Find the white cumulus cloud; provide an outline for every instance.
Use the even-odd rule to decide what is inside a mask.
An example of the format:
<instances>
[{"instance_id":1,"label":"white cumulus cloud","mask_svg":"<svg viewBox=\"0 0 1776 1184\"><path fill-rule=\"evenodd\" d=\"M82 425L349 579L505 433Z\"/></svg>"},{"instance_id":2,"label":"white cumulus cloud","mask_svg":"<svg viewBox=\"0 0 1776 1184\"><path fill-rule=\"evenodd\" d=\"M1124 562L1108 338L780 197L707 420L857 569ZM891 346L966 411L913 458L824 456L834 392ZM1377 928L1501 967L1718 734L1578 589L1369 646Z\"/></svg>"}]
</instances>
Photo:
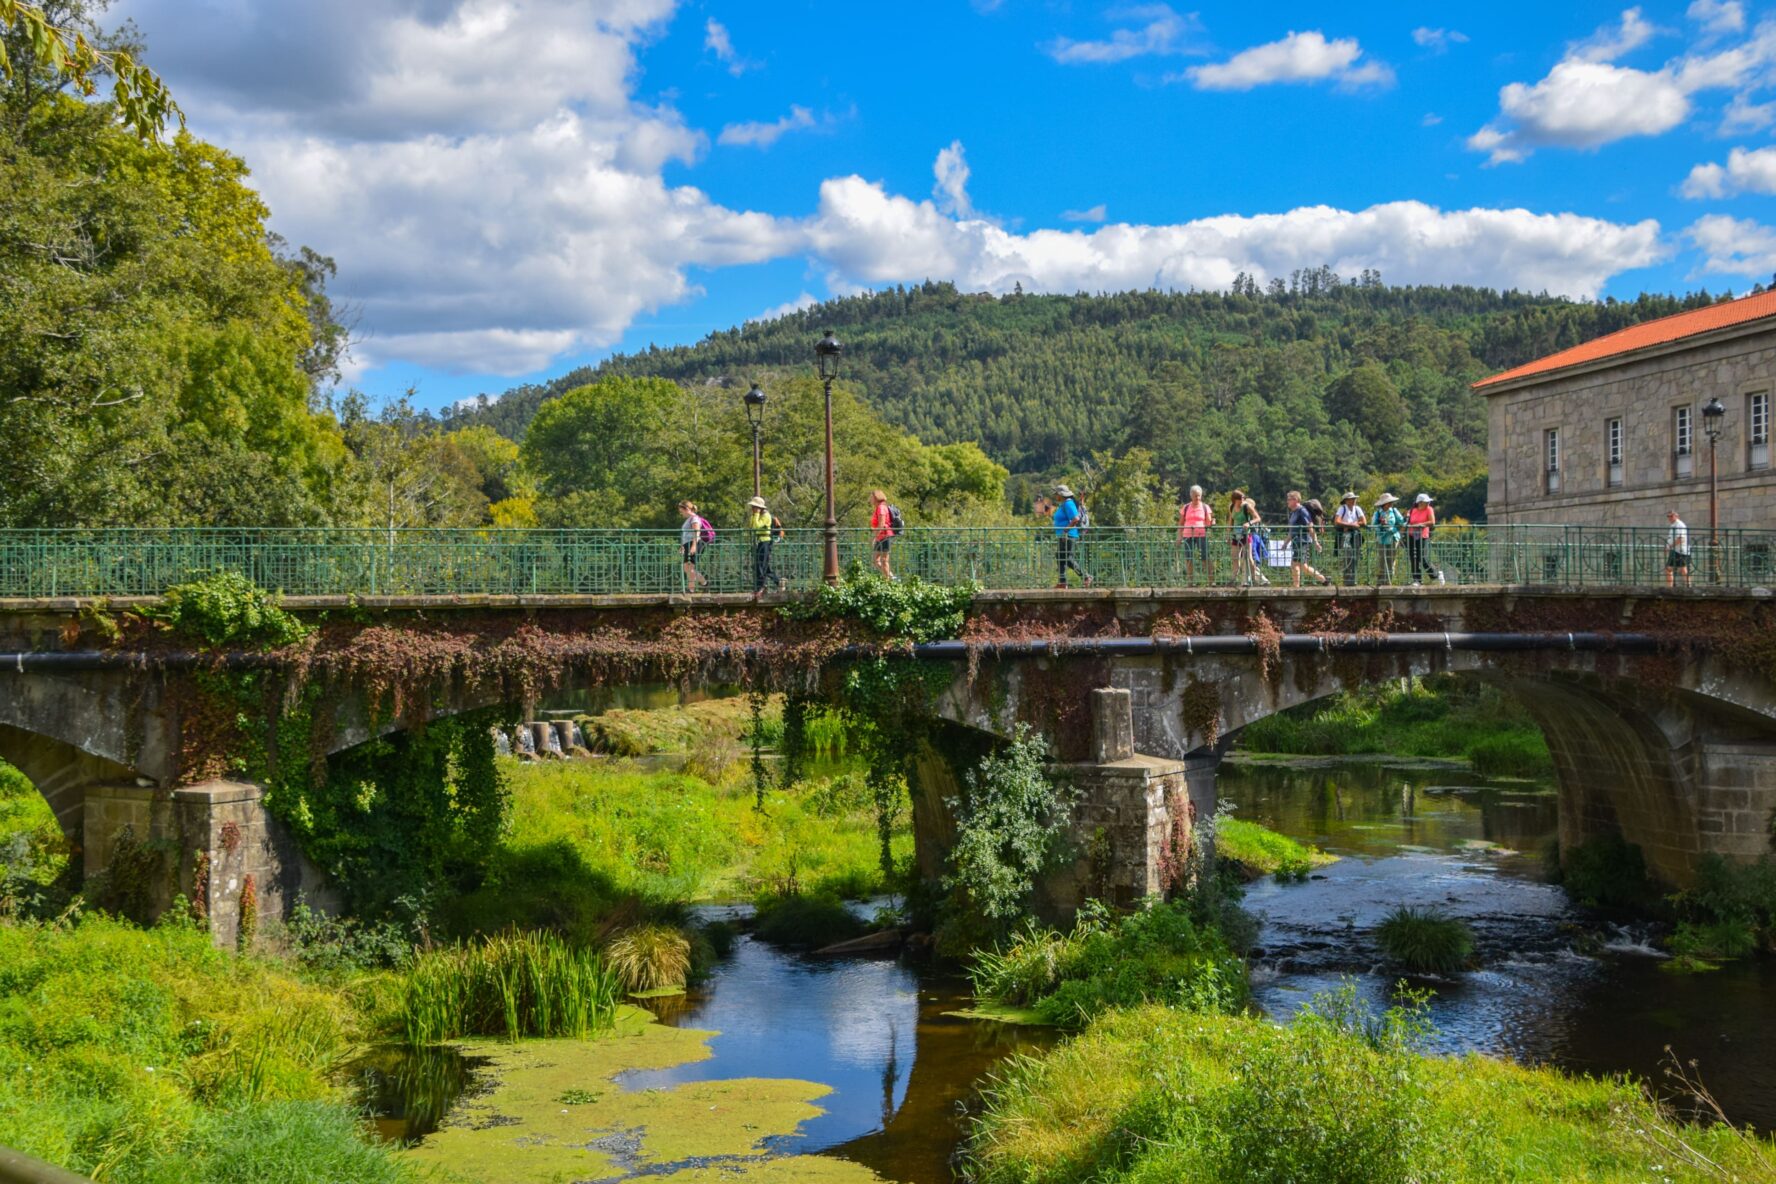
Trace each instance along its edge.
<instances>
[{"instance_id":1,"label":"white cumulus cloud","mask_svg":"<svg viewBox=\"0 0 1776 1184\"><path fill-rule=\"evenodd\" d=\"M1129 26L1115 29L1107 39L1085 40L1057 37L1042 48L1050 57L1061 64L1108 64L1151 55L1170 55L1187 52L1200 28L1197 17L1181 15L1164 3L1131 5L1111 10L1110 18L1130 22Z\"/></svg>"},{"instance_id":2,"label":"white cumulus cloud","mask_svg":"<svg viewBox=\"0 0 1776 1184\"><path fill-rule=\"evenodd\" d=\"M749 320L759 322L776 320L813 306L820 301L812 294L802 290L795 299L769 308Z\"/></svg>"},{"instance_id":3,"label":"white cumulus cloud","mask_svg":"<svg viewBox=\"0 0 1776 1184\"><path fill-rule=\"evenodd\" d=\"M717 143L726 146L744 146L767 148L788 132L815 127L816 121L811 109L793 104L789 114L771 122L743 122L725 126L717 138Z\"/></svg>"},{"instance_id":4,"label":"white cumulus cloud","mask_svg":"<svg viewBox=\"0 0 1776 1184\"><path fill-rule=\"evenodd\" d=\"M1413 29L1412 37L1415 43L1421 47L1440 53L1446 51L1450 45L1465 43L1470 39L1464 34L1453 29L1421 27Z\"/></svg>"},{"instance_id":5,"label":"white cumulus cloud","mask_svg":"<svg viewBox=\"0 0 1776 1184\"><path fill-rule=\"evenodd\" d=\"M942 212L961 218L970 218L975 215L966 187L972 171L966 161L964 148L960 140L956 140L937 154L934 164L935 185L932 191Z\"/></svg>"},{"instance_id":6,"label":"white cumulus cloud","mask_svg":"<svg viewBox=\"0 0 1776 1184\"><path fill-rule=\"evenodd\" d=\"M1655 221L1624 224L1576 215L1488 209L1444 211L1417 201L1391 202L1352 212L1319 205L1268 215L1221 215L1173 225L1110 224L1091 230L1040 230L1019 234L983 221L956 221L932 203L890 194L880 185L852 175L823 182L818 212L808 225L810 247L853 284L864 285L946 278L969 290L1062 292L1143 289L1225 289L1242 270L1262 280L1325 264L1348 276L1376 267L1392 282L1477 284L1590 297L1618 272L1659 262L1670 254Z\"/></svg>"},{"instance_id":7,"label":"white cumulus cloud","mask_svg":"<svg viewBox=\"0 0 1776 1184\"><path fill-rule=\"evenodd\" d=\"M1064 211L1061 216L1063 220L1071 222L1098 223L1105 221L1107 214L1107 207L1105 203L1100 203L1094 206L1084 209Z\"/></svg>"},{"instance_id":8,"label":"white cumulus cloud","mask_svg":"<svg viewBox=\"0 0 1776 1184\"><path fill-rule=\"evenodd\" d=\"M1226 61L1190 68L1183 76L1198 89L1242 91L1269 84L1335 81L1347 88L1390 85L1394 80L1393 71L1385 63L1363 58L1363 51L1355 38L1327 39L1321 31L1290 32L1283 39L1243 50Z\"/></svg>"},{"instance_id":9,"label":"white cumulus cloud","mask_svg":"<svg viewBox=\"0 0 1776 1184\"><path fill-rule=\"evenodd\" d=\"M1498 116L1467 139L1470 149L1488 154L1488 164L1521 161L1540 147L1592 149L1627 137L1663 135L1689 118L1693 109L1692 96L1701 91L1754 85L1776 59L1776 24L1761 26L1747 42L1713 53L1693 53L1674 59L1655 71L1616 64L1615 59L1648 41L1657 31L1641 17L1639 8L1624 11L1618 25L1606 27L1585 41L1575 43L1545 77L1534 83L1513 82L1500 89Z\"/></svg>"},{"instance_id":10,"label":"white cumulus cloud","mask_svg":"<svg viewBox=\"0 0 1776 1184\"><path fill-rule=\"evenodd\" d=\"M1696 165L1680 188L1680 193L1687 198L1719 198L1739 193L1776 194L1776 147L1753 149L1735 147L1730 151L1726 164L1706 163Z\"/></svg>"},{"instance_id":11,"label":"white cumulus cloud","mask_svg":"<svg viewBox=\"0 0 1776 1184\"><path fill-rule=\"evenodd\" d=\"M1687 17L1700 25L1707 34L1721 35L1739 32L1745 28L1745 14L1743 4L1738 0L1694 0L1687 9Z\"/></svg>"},{"instance_id":12,"label":"white cumulus cloud","mask_svg":"<svg viewBox=\"0 0 1776 1184\"><path fill-rule=\"evenodd\" d=\"M1716 214L1701 217L1684 232L1684 236L1700 250L1704 257L1695 274L1720 274L1759 277L1766 279L1776 272L1776 230L1755 221Z\"/></svg>"}]
</instances>

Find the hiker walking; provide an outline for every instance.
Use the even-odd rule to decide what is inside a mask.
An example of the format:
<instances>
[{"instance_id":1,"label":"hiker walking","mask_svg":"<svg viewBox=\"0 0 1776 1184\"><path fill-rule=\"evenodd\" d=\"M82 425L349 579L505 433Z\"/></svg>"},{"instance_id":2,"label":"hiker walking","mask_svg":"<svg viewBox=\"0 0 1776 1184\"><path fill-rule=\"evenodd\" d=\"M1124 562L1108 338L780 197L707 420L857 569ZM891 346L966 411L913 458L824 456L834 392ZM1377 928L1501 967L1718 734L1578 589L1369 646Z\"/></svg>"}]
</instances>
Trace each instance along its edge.
<instances>
[{"instance_id":1,"label":"hiker walking","mask_svg":"<svg viewBox=\"0 0 1776 1184\"><path fill-rule=\"evenodd\" d=\"M893 540L903 528L899 511L889 503L886 493L881 488L871 491L870 498L872 507L870 525L875 531L872 547L872 560L879 573L886 579L891 581L895 579L891 569L891 549Z\"/></svg>"},{"instance_id":2,"label":"hiker walking","mask_svg":"<svg viewBox=\"0 0 1776 1184\"><path fill-rule=\"evenodd\" d=\"M1384 492L1377 501L1373 521L1378 547L1377 584L1385 583L1392 584L1396 582L1398 553L1406 524L1406 516L1395 506L1399 499L1390 492Z\"/></svg>"},{"instance_id":3,"label":"hiker walking","mask_svg":"<svg viewBox=\"0 0 1776 1184\"><path fill-rule=\"evenodd\" d=\"M782 524L770 513L766 501L761 497L755 496L746 503L748 511L747 522L749 534L752 539L755 583L754 600L759 600L767 589L778 580L772 567L772 554L775 541L783 536Z\"/></svg>"},{"instance_id":4,"label":"hiker walking","mask_svg":"<svg viewBox=\"0 0 1776 1184\"><path fill-rule=\"evenodd\" d=\"M1262 522L1262 517L1253 501L1247 499L1243 491L1237 489L1230 495L1229 522L1234 564L1234 579L1236 584L1250 585L1256 582L1268 584L1268 580L1258 568L1254 558L1253 535Z\"/></svg>"},{"instance_id":5,"label":"hiker walking","mask_svg":"<svg viewBox=\"0 0 1776 1184\"><path fill-rule=\"evenodd\" d=\"M1437 522L1432 496L1422 492L1416 496L1414 506L1408 515L1407 542L1412 586L1419 586L1427 573L1439 584L1445 583L1443 573L1433 566L1429 545L1432 532Z\"/></svg>"},{"instance_id":6,"label":"hiker walking","mask_svg":"<svg viewBox=\"0 0 1776 1184\"><path fill-rule=\"evenodd\" d=\"M1214 523L1212 508L1205 502L1201 485L1192 485L1188 491L1188 500L1179 509L1177 540L1182 549L1187 581L1195 582L1195 564L1199 562L1203 564L1205 582L1212 582L1212 567L1207 544L1207 536Z\"/></svg>"},{"instance_id":7,"label":"hiker walking","mask_svg":"<svg viewBox=\"0 0 1776 1184\"><path fill-rule=\"evenodd\" d=\"M1291 545L1291 564L1294 586L1301 587L1303 573L1310 575L1322 585L1331 584L1330 580L1310 565L1307 558L1317 542L1317 528L1312 510L1303 503L1299 491L1289 491L1286 495Z\"/></svg>"},{"instance_id":8,"label":"hiker walking","mask_svg":"<svg viewBox=\"0 0 1776 1184\"><path fill-rule=\"evenodd\" d=\"M680 530L684 592L691 593L708 584L708 578L697 569L702 550L706 543L713 541L714 531L708 522L700 516L694 503L687 500L678 503L677 510L683 517Z\"/></svg>"},{"instance_id":9,"label":"hiker walking","mask_svg":"<svg viewBox=\"0 0 1776 1184\"><path fill-rule=\"evenodd\" d=\"M1358 495L1353 491L1346 491L1334 516L1335 526L1335 553L1341 554L1343 559L1343 582L1347 587L1356 584L1363 539L1367 518L1359 503Z\"/></svg>"},{"instance_id":10,"label":"hiker walking","mask_svg":"<svg viewBox=\"0 0 1776 1184\"><path fill-rule=\"evenodd\" d=\"M1056 534L1057 546L1056 555L1057 577L1056 589L1068 588L1067 577L1069 569L1079 575L1085 587L1090 587L1094 580L1074 559L1075 550L1081 535L1081 528L1090 521L1069 486L1060 483L1055 491L1060 500L1053 512L1052 521Z\"/></svg>"},{"instance_id":11,"label":"hiker walking","mask_svg":"<svg viewBox=\"0 0 1776 1184\"><path fill-rule=\"evenodd\" d=\"M1690 542L1686 523L1682 520L1674 508L1666 513L1669 527L1666 566L1667 587L1673 587L1680 572L1685 586L1690 588L1692 580Z\"/></svg>"}]
</instances>

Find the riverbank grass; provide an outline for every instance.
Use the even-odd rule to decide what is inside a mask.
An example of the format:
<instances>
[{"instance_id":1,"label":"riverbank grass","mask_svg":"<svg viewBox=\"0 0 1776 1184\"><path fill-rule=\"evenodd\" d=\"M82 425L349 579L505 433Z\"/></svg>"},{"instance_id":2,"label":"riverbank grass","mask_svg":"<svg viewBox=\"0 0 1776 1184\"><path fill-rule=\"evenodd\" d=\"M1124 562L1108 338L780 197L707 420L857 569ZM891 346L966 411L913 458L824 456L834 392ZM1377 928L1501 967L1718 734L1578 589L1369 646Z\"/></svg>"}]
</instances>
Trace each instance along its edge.
<instances>
[{"instance_id":1,"label":"riverbank grass","mask_svg":"<svg viewBox=\"0 0 1776 1184\"><path fill-rule=\"evenodd\" d=\"M281 967L217 950L196 926L168 924L148 929L90 915L73 924L0 923L0 1143L113 1184L322 1184L342 1180L389 1184L409 1177L392 1149L366 1140L359 1114L335 1074L370 1035L358 1002L375 998L381 979L372 975L360 982L353 996L305 982Z\"/></svg>"},{"instance_id":2,"label":"riverbank grass","mask_svg":"<svg viewBox=\"0 0 1776 1184\"><path fill-rule=\"evenodd\" d=\"M550 934L509 933L420 954L406 974L402 996L402 1029L409 1046L420 1047L469 1036L499 1035L513 1041L528 1036L564 1036L584 1039L611 1026L622 989L619 978L591 950L571 947Z\"/></svg>"},{"instance_id":3,"label":"riverbank grass","mask_svg":"<svg viewBox=\"0 0 1776 1184\"><path fill-rule=\"evenodd\" d=\"M1395 756L1468 760L1476 772L1489 776L1538 777L1552 774L1552 760L1541 732L1521 706L1495 688L1440 675L1406 684L1388 683L1343 693L1304 707L1262 718L1240 733L1240 748L1247 752L1322 756L1379 753Z\"/></svg>"},{"instance_id":4,"label":"riverbank grass","mask_svg":"<svg viewBox=\"0 0 1776 1184\"><path fill-rule=\"evenodd\" d=\"M1246 1016L1200 1015L1156 1006L1112 1013L1044 1057L1013 1060L991 1086L967 1147L971 1178L982 1184L1272 1184L1286 1179L1401 1184L1413 1181L1631 1184L1640 1181L1764 1180L1776 1162L1772 1145L1727 1127L1683 1125L1663 1114L1629 1083L1567 1076L1484 1057L1434 1058L1412 1051L1412 1023L1361 1018L1350 1006L1333 1004L1285 1026Z\"/></svg>"},{"instance_id":5,"label":"riverbank grass","mask_svg":"<svg viewBox=\"0 0 1776 1184\"><path fill-rule=\"evenodd\" d=\"M1304 879L1313 869L1336 861L1336 857L1256 823L1233 817L1219 817L1214 824L1216 856L1236 865L1251 878L1273 873L1280 879Z\"/></svg>"}]
</instances>

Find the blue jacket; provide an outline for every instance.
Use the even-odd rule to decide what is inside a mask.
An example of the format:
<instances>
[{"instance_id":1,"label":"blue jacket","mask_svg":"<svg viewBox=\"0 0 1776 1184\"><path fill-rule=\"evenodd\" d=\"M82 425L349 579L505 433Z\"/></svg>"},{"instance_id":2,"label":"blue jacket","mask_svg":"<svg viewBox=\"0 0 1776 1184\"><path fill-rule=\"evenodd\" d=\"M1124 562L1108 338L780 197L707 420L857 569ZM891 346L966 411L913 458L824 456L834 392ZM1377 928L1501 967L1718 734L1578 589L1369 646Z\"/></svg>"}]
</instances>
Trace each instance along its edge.
<instances>
[{"instance_id":1,"label":"blue jacket","mask_svg":"<svg viewBox=\"0 0 1776 1184\"><path fill-rule=\"evenodd\" d=\"M1075 500L1069 496L1054 510L1053 519L1057 537L1064 537L1079 538L1079 529L1071 525L1081 517L1079 508Z\"/></svg>"}]
</instances>

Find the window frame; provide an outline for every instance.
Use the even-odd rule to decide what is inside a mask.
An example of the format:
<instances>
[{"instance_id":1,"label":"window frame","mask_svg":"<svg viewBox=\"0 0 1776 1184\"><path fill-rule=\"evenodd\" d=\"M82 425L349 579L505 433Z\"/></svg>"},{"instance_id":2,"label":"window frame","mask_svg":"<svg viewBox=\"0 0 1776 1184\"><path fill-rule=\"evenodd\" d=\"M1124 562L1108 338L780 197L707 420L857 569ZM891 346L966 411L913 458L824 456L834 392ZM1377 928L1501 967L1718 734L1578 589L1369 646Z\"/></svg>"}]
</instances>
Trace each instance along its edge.
<instances>
[{"instance_id":1,"label":"window frame","mask_svg":"<svg viewBox=\"0 0 1776 1184\"><path fill-rule=\"evenodd\" d=\"M1624 471L1625 437L1624 420L1620 415L1606 420L1605 430L1606 448L1606 484L1610 487L1620 487L1623 483Z\"/></svg>"},{"instance_id":2,"label":"window frame","mask_svg":"<svg viewBox=\"0 0 1776 1184\"><path fill-rule=\"evenodd\" d=\"M1561 446L1560 427L1544 428L1544 441L1542 458L1544 487L1547 493L1552 494L1560 492L1562 487Z\"/></svg>"},{"instance_id":3,"label":"window frame","mask_svg":"<svg viewBox=\"0 0 1776 1184\"><path fill-rule=\"evenodd\" d=\"M1671 425L1672 429L1672 471L1675 479L1686 479L1694 476L1694 408L1691 403L1672 407Z\"/></svg>"},{"instance_id":4,"label":"window frame","mask_svg":"<svg viewBox=\"0 0 1776 1184\"><path fill-rule=\"evenodd\" d=\"M1770 468L1770 391L1753 391L1746 394L1747 467L1755 471Z\"/></svg>"}]
</instances>

